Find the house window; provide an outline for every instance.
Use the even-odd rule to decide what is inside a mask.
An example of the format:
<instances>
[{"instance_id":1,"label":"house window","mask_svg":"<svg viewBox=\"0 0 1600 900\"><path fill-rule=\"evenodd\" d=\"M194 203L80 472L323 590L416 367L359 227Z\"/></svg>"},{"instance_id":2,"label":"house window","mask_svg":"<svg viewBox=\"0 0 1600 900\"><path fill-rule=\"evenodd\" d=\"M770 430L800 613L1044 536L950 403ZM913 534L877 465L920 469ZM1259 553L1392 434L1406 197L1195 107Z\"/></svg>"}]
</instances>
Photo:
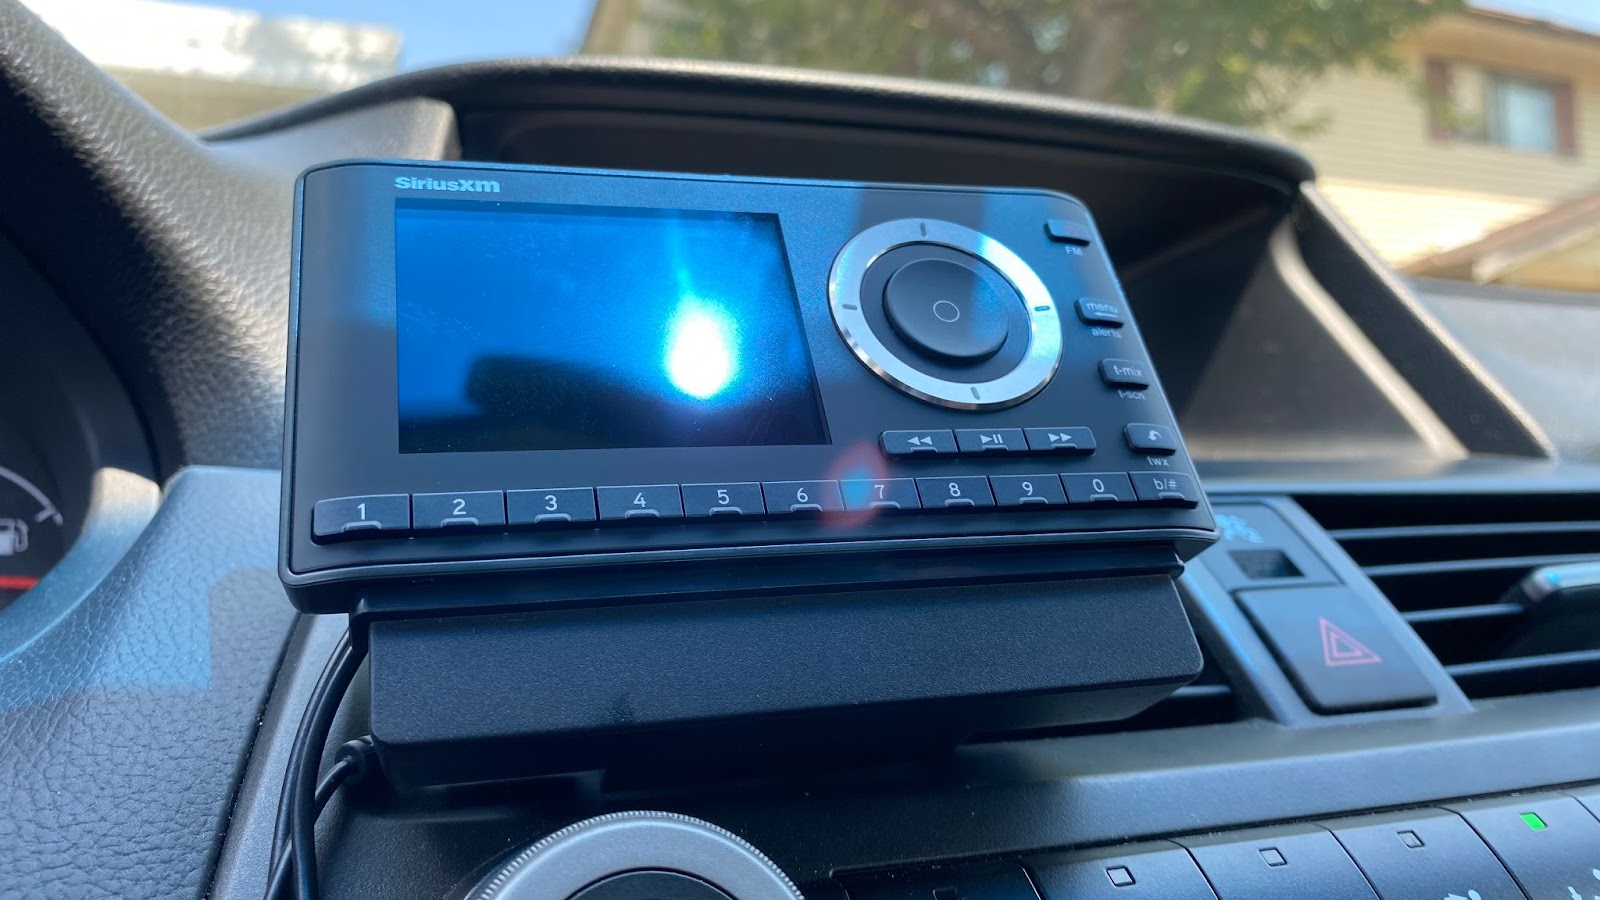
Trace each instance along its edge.
<instances>
[{"instance_id":1,"label":"house window","mask_svg":"<svg viewBox=\"0 0 1600 900\"><path fill-rule=\"evenodd\" d=\"M1483 138L1491 143L1518 149L1552 152L1557 151L1557 136L1555 91L1550 83L1496 73L1487 73Z\"/></svg>"},{"instance_id":2,"label":"house window","mask_svg":"<svg viewBox=\"0 0 1600 900\"><path fill-rule=\"evenodd\" d=\"M1483 143L1520 150L1568 155L1577 155L1574 91L1570 82L1509 73L1467 62L1428 60L1427 73L1430 91L1430 131L1436 139Z\"/></svg>"}]
</instances>

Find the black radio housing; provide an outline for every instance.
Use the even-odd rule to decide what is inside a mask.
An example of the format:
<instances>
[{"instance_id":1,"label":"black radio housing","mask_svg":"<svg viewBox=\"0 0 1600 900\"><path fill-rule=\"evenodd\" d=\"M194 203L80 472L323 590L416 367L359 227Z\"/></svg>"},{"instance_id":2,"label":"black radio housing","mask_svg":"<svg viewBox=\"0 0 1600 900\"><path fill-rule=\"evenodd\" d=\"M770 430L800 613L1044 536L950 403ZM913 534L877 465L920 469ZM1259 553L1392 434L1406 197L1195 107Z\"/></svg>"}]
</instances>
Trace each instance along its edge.
<instances>
[{"instance_id":1,"label":"black radio housing","mask_svg":"<svg viewBox=\"0 0 1600 900\"><path fill-rule=\"evenodd\" d=\"M517 602L528 585L549 585L546 597L605 602L661 595L663 583L696 594L798 592L822 586L928 580L993 580L1126 572L1135 550L1147 571L1172 571L1216 538L1212 517L1093 220L1080 201L1051 191L833 183L477 165L352 160L311 169L298 182L288 375L280 575L296 605L308 612L350 611L382 594L417 608L443 602L428 584L475 579L485 585L459 604ZM397 322L397 208L410 204L453 213L617 209L633 215L756 215L776 223L825 434L822 442L748 446L593 447L402 452ZM912 349L900 322L886 323L882 303L892 271L874 263L962 256L963 239L984 264L962 263L1021 300L1002 348L975 365ZM899 384L871 354L886 352L975 397L931 398L917 385ZM600 493L602 513L647 485L663 490L637 496L661 516L599 521L580 504L593 488L628 487ZM1050 479L1049 502L1003 505L989 485L1015 493L1023 482L1008 475ZM888 479L927 479L892 484L902 508L875 506L853 493ZM1029 365L1035 380L999 402L985 403L981 393ZM673 516L670 500L729 504L742 514ZM1078 545L1110 541L1128 553L1077 552ZM529 504L581 511L537 520ZM1044 442L1068 429L1079 446L1051 449ZM593 297L627 316L628 297ZM860 346L863 326L878 339L875 352ZM395 512L390 522L363 521L385 507ZM334 500L315 527L317 503ZM1106 367L1134 373L1124 385ZM592 352L626 354L628 347L601 347ZM1134 450L1148 438L1169 446ZM605 568L604 586L585 575ZM741 507L719 484L748 499Z\"/></svg>"}]
</instances>

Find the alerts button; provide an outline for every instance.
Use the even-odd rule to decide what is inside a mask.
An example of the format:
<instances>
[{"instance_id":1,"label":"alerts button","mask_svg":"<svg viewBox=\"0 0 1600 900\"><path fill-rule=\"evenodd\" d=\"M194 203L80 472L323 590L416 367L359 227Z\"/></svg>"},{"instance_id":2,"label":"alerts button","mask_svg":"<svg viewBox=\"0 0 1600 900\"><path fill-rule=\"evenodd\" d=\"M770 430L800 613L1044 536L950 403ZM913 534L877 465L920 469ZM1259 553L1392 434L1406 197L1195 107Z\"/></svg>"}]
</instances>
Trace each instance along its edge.
<instances>
[{"instance_id":1,"label":"alerts button","mask_svg":"<svg viewBox=\"0 0 1600 900\"><path fill-rule=\"evenodd\" d=\"M1384 615L1347 587L1252 589L1236 594L1239 601L1312 710L1325 714L1422 705L1435 701L1435 689L1406 650L1407 624L1394 614Z\"/></svg>"}]
</instances>

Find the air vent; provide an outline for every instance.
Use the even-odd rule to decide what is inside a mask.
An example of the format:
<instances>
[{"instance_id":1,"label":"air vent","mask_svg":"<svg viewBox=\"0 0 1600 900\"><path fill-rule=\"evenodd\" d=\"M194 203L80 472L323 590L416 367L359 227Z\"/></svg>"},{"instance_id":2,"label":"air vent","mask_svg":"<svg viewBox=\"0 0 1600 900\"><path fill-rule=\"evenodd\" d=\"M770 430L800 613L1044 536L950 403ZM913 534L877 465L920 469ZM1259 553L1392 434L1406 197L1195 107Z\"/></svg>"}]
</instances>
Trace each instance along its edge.
<instances>
[{"instance_id":1,"label":"air vent","mask_svg":"<svg viewBox=\"0 0 1600 900\"><path fill-rule=\"evenodd\" d=\"M1600 494L1551 495L1395 496L1309 496L1296 499L1325 527L1415 629L1467 695L1476 698L1556 691L1600 686L1600 628L1577 635L1576 645L1564 652L1524 656L1517 646L1535 623L1524 605L1507 595L1524 577L1540 567L1600 560Z\"/></svg>"}]
</instances>

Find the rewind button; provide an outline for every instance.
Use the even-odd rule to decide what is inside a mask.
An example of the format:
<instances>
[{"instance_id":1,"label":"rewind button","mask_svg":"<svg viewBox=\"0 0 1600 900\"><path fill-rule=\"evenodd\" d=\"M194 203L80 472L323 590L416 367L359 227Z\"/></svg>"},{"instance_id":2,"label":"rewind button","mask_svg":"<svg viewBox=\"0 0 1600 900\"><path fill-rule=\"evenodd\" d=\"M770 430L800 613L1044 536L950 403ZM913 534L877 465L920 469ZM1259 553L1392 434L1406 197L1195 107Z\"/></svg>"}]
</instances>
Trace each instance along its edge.
<instances>
[{"instance_id":1,"label":"rewind button","mask_svg":"<svg viewBox=\"0 0 1600 900\"><path fill-rule=\"evenodd\" d=\"M1086 427L1055 427L1051 428L1025 428L1027 446L1030 450L1037 453L1051 453L1073 455L1090 455L1096 450L1096 443L1092 430Z\"/></svg>"},{"instance_id":2,"label":"rewind button","mask_svg":"<svg viewBox=\"0 0 1600 900\"><path fill-rule=\"evenodd\" d=\"M919 455L948 455L957 453L958 448L954 433L949 430L896 430L883 432L880 439L882 448L885 454L892 457Z\"/></svg>"}]
</instances>

